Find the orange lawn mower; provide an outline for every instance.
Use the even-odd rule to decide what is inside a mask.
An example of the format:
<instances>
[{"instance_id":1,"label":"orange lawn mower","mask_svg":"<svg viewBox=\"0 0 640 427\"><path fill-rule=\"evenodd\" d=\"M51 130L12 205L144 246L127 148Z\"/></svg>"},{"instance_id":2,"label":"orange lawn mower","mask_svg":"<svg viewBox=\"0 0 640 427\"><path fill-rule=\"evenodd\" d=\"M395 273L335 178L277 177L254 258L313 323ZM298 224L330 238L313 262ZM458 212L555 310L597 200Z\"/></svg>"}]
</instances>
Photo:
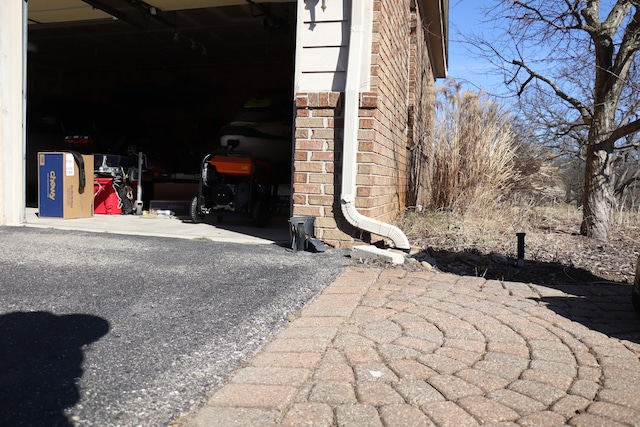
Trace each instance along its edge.
<instances>
[{"instance_id":1,"label":"orange lawn mower","mask_svg":"<svg viewBox=\"0 0 640 427\"><path fill-rule=\"evenodd\" d=\"M192 199L190 207L190 216L194 223L202 223L207 215L216 215L219 221L228 216L241 216L250 217L255 227L264 227L270 220L273 194L275 186L271 182L271 167L268 162L256 159L246 152L228 150L208 154L202 159L198 195Z\"/></svg>"}]
</instances>

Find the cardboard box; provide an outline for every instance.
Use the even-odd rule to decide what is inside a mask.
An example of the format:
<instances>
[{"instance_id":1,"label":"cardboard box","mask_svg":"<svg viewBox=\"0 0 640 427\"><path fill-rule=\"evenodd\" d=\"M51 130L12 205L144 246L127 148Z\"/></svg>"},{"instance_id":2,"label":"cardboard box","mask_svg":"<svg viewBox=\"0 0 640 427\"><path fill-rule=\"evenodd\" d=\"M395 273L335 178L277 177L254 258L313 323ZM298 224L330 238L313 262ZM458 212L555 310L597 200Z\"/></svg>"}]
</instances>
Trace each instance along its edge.
<instances>
[{"instance_id":1,"label":"cardboard box","mask_svg":"<svg viewBox=\"0 0 640 427\"><path fill-rule=\"evenodd\" d=\"M82 155L84 166L84 187L81 187L81 170L72 153L68 152L38 152L38 199L39 215L43 217L74 218L92 217L94 212L94 206L93 165L94 159L92 155Z\"/></svg>"}]
</instances>

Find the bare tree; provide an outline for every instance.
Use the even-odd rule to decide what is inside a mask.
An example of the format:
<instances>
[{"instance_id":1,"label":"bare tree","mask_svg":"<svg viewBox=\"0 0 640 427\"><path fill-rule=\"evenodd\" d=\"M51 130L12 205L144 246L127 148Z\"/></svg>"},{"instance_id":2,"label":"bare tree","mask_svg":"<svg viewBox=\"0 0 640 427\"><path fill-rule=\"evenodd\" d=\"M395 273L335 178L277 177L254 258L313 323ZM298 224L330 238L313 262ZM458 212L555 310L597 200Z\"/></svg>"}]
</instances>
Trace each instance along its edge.
<instances>
[{"instance_id":1,"label":"bare tree","mask_svg":"<svg viewBox=\"0 0 640 427\"><path fill-rule=\"evenodd\" d=\"M499 41L482 39L476 41L504 72L506 82L521 96L548 98L551 94L572 111L565 111L564 129L556 124L557 133L567 132L565 136L587 135L584 146L585 164L582 234L604 240L608 239L615 196L617 150L630 148L628 137L640 130L640 122L633 94L639 92L640 86L635 78L636 54L640 46L640 0L497 0L496 5L490 12L493 18L505 20L507 30ZM556 107L554 114L561 114L561 109Z\"/></svg>"}]
</instances>

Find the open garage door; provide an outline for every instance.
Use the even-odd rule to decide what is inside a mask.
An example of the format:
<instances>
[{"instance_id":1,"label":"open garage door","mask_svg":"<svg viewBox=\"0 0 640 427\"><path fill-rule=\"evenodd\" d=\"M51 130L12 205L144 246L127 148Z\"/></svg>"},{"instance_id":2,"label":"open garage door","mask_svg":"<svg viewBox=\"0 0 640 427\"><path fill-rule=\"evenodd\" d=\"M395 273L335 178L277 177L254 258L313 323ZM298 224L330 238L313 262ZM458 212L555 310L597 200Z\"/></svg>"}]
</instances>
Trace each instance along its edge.
<instances>
[{"instance_id":1,"label":"open garage door","mask_svg":"<svg viewBox=\"0 0 640 427\"><path fill-rule=\"evenodd\" d=\"M244 0L30 0L28 6L27 205L37 204L37 152L72 149L82 152L114 155L126 160L141 150L146 156L150 179L144 183L145 205L152 199L187 199L194 195L202 156L219 148L231 123L270 121L279 123L279 132L291 142L296 2L273 1L268 3ZM278 184L290 184L291 149L277 158ZM261 114L247 115L252 106L262 109Z\"/></svg>"}]
</instances>

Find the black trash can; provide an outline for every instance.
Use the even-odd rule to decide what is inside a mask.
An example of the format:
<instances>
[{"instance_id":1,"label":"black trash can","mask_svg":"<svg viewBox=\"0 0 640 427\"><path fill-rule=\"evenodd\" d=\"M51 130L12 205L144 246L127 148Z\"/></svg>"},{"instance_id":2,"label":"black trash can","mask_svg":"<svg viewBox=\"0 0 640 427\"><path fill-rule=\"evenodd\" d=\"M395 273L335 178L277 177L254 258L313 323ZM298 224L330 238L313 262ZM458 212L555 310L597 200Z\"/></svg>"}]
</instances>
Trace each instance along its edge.
<instances>
[{"instance_id":1,"label":"black trash can","mask_svg":"<svg viewBox=\"0 0 640 427\"><path fill-rule=\"evenodd\" d=\"M290 229L291 246L294 251L305 250L306 242L308 238L314 235L315 217L306 216L304 217L292 217L289 219Z\"/></svg>"},{"instance_id":2,"label":"black trash can","mask_svg":"<svg viewBox=\"0 0 640 427\"><path fill-rule=\"evenodd\" d=\"M291 246L294 252L301 250L305 250L312 249L316 251L323 252L325 249L324 244L318 240L314 238L315 217L309 216L303 216L301 217L291 217L289 221L290 227Z\"/></svg>"}]
</instances>

